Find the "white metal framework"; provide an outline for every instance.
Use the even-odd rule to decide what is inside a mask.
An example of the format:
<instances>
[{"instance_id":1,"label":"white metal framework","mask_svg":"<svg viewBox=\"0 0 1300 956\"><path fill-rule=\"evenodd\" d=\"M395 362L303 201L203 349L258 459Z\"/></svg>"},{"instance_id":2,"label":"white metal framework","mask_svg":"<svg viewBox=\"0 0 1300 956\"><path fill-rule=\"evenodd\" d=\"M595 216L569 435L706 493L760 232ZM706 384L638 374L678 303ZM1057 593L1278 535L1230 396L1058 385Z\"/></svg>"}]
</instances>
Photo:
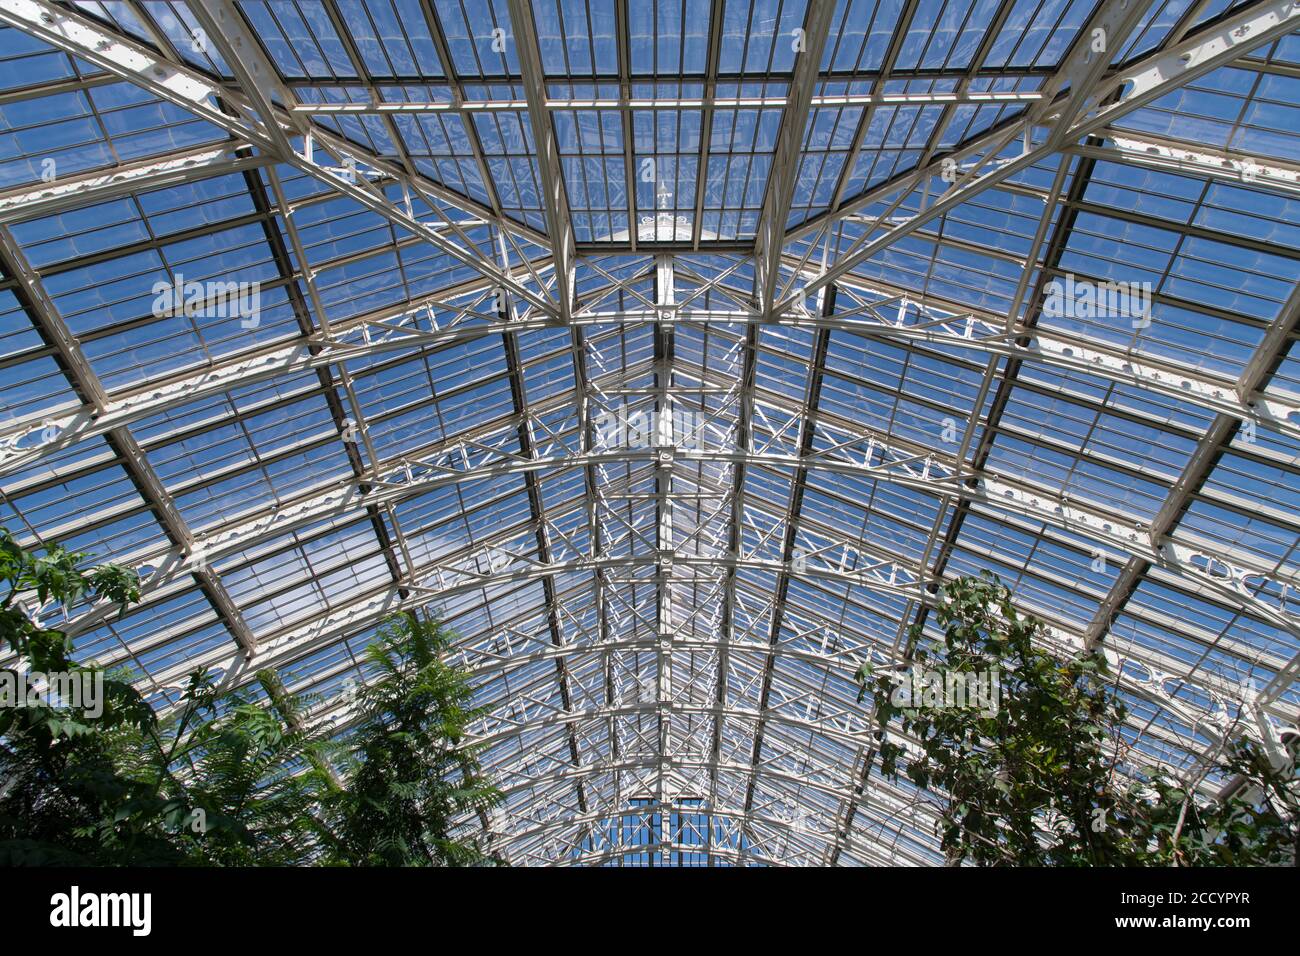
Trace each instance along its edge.
<instances>
[{"instance_id":1,"label":"white metal framework","mask_svg":"<svg viewBox=\"0 0 1300 956\"><path fill-rule=\"evenodd\" d=\"M133 668L160 709L194 667L212 666L234 687L269 665L341 730L361 651L382 619L400 608L443 616L487 713L473 731L507 799L492 815L465 820L514 864L928 864L942 861L926 802L873 767L870 701L859 705L853 675L863 661L897 662L944 580L988 569L1000 575L1062 653L1100 645L1115 663L1135 761L1191 774L1226 737L1247 733L1271 745L1297 723L1300 646L1300 162L1300 4L1289 0L168 0L62 3L0 0L0 368L0 521L34 548L52 540L144 569L144 601L124 615L79 606L66 623L82 655Z\"/></svg>"}]
</instances>

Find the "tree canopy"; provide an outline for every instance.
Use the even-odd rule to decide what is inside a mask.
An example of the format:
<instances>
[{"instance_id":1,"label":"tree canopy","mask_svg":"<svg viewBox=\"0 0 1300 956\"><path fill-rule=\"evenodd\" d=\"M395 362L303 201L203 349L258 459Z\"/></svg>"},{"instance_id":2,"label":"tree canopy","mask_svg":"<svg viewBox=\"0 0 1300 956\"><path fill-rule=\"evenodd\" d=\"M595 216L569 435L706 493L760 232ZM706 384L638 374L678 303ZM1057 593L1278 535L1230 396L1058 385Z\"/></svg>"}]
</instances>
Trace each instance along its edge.
<instances>
[{"instance_id":1,"label":"tree canopy","mask_svg":"<svg viewBox=\"0 0 1300 956\"><path fill-rule=\"evenodd\" d=\"M386 622L368 656L377 673L355 699L348 733L342 734L310 718L310 701L288 694L275 671L259 670L256 685L236 692L221 691L207 672L193 672L176 700L159 715L124 673L108 673L93 663L76 661L64 631L42 626L22 601L60 602L70 609L85 600L128 605L140 597L136 574L111 565L84 570L85 556L54 547L32 555L0 529L0 581L9 587L0 606L0 634L26 668L1 671L6 686L25 694L0 709L0 865L466 865L494 861L478 843L451 835L460 815L490 807L499 797L482 775L474 748L465 744L466 728L475 715L466 676L440 659L452 635L438 623L407 614ZM34 675L91 691L67 701L25 691Z\"/></svg>"},{"instance_id":2,"label":"tree canopy","mask_svg":"<svg viewBox=\"0 0 1300 956\"><path fill-rule=\"evenodd\" d=\"M1126 710L1103 652L1096 648L1072 655L1051 654L1044 623L1016 609L1010 591L994 577L965 577L945 584L933 615L939 638L930 641L923 621L909 630L904 671L864 666L858 676L871 700L876 724L874 758L885 778L909 780L936 813L941 845L950 863L968 862L980 865L1294 865L1300 830L1300 790L1295 749L1269 751L1248 736L1227 734L1212 760L1181 779L1143 768L1134 755L1125 723ZM1215 800L1198 794L1198 784L1212 774L1237 781L1236 786ZM995 683L994 700L973 702L952 692Z\"/></svg>"}]
</instances>

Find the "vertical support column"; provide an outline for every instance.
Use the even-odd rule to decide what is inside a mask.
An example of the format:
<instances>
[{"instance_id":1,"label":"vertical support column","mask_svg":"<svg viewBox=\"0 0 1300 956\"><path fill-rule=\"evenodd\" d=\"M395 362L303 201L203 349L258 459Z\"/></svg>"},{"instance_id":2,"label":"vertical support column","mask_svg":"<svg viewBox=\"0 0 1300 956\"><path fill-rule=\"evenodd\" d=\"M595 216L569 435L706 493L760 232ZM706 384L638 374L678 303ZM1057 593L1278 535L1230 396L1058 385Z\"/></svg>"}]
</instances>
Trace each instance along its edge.
<instances>
[{"instance_id":1,"label":"vertical support column","mask_svg":"<svg viewBox=\"0 0 1300 956\"><path fill-rule=\"evenodd\" d=\"M673 616L672 612L673 532L672 490L674 451L672 382L674 358L674 277L672 256L661 255L656 258L656 295L657 317L654 335L654 350L656 397L653 425L654 464L656 489L656 658L657 670L656 695L658 730L658 768L655 797L661 805L666 804L665 782L671 725Z\"/></svg>"}]
</instances>

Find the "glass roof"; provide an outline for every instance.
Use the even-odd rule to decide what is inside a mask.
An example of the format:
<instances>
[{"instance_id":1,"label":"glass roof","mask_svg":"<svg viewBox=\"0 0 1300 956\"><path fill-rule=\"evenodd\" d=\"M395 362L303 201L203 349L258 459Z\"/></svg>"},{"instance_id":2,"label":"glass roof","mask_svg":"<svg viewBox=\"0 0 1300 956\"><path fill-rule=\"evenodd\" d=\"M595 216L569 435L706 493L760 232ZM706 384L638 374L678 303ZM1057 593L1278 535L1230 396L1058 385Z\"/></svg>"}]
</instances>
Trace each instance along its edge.
<instances>
[{"instance_id":1,"label":"glass roof","mask_svg":"<svg viewBox=\"0 0 1300 956\"><path fill-rule=\"evenodd\" d=\"M170 707L187 672L206 664L234 687L275 666L291 690L319 696L314 718L348 728L344 684L367 677L361 653L382 618L402 608L443 616L486 713L473 732L507 800L486 819L466 818L513 864L934 864L943 860L924 804L873 766L871 698L859 704L853 675L864 661L895 661L945 579L994 570L1064 651L1101 645L1116 662L1136 764L1193 768L1229 733L1270 739L1297 722L1300 637L1300 163L1300 7L1261 0L245 0L55 3L19 0L0 5L0 517L29 547L53 541L144 569L145 599L122 616L84 605L69 612L79 655L132 668L159 708Z\"/></svg>"}]
</instances>

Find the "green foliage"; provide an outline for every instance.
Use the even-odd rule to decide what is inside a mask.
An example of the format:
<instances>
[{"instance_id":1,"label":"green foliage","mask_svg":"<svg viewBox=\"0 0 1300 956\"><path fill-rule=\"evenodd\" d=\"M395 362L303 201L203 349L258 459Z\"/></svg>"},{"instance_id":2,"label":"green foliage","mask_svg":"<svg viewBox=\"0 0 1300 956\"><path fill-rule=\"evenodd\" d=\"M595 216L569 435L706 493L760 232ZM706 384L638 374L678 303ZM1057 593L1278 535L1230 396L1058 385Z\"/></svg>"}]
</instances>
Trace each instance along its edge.
<instances>
[{"instance_id":1,"label":"green foliage","mask_svg":"<svg viewBox=\"0 0 1300 956\"><path fill-rule=\"evenodd\" d=\"M1140 832L1148 841L1140 862L1152 865L1202 866L1295 866L1300 832L1300 786L1294 754L1290 762L1277 767L1260 745L1248 740L1234 740L1219 761L1219 769L1238 782L1238 790L1224 799L1211 802L1197 799L1191 789L1163 774L1155 775L1147 787L1132 788L1124 796L1143 825Z\"/></svg>"},{"instance_id":2,"label":"green foliage","mask_svg":"<svg viewBox=\"0 0 1300 956\"><path fill-rule=\"evenodd\" d=\"M455 865L482 861L477 847L451 839L447 830L458 812L488 805L496 795L482 780L472 751L459 745L475 712L467 708L470 692L461 674L437 658L449 636L442 629L406 618L387 624L370 655L381 675L363 694L354 758L305 719L305 702L288 694L273 671L258 672L266 702L220 691L204 671L191 674L175 705L161 721L125 675L107 674L94 665L75 663L65 633L34 622L18 598L25 593L70 607L85 599L126 604L140 598L136 574L111 565L80 571L85 556L51 547L42 557L27 552L0 528L0 579L9 587L0 609L0 636L32 670L102 682L102 709L85 700L56 706L45 700L0 708L0 865L287 865L313 863ZM351 776L339 777L340 763L355 768ZM18 671L0 672L17 686Z\"/></svg>"},{"instance_id":3,"label":"green foliage","mask_svg":"<svg viewBox=\"0 0 1300 956\"><path fill-rule=\"evenodd\" d=\"M436 622L425 622L408 615L393 619L381 629L379 641L369 648L367 658L382 678L366 686L358 700L362 721L352 740L356 763L348 790L341 796L340 858L344 863L393 866L464 865L492 862L477 845L447 839L450 821L466 811L483 811L499 799L499 794L483 779L475 750L462 744L467 725L481 713L470 706L471 691L459 671L440 660L450 635Z\"/></svg>"},{"instance_id":4,"label":"green foliage","mask_svg":"<svg viewBox=\"0 0 1300 956\"><path fill-rule=\"evenodd\" d=\"M136 752L154 724L153 712L126 680L71 661L69 644L63 632L39 626L18 600L20 593L34 593L42 606L52 599L70 608L84 598L122 602L139 598L139 584L131 572L109 567L87 573L78 569L85 556L52 546L40 557L23 550L6 530L0 529L0 579L8 588L0 607L0 636L35 672L68 674L88 682L103 681L103 707L55 707L45 700L0 709L0 863L101 863L113 848L130 849L126 863L175 858L167 845L138 830L135 813L120 811L149 800L148 785L127 771L125 757ZM21 686L18 671L0 672L15 686Z\"/></svg>"},{"instance_id":5,"label":"green foliage","mask_svg":"<svg viewBox=\"0 0 1300 956\"><path fill-rule=\"evenodd\" d=\"M1277 770L1258 746L1244 740L1233 745L1220 768L1247 780L1240 793L1218 802L1197 801L1189 788L1158 774L1135 787L1122 782L1124 708L1109 687L1106 657L1097 651L1063 659L1045 651L1045 625L1013 608L1010 592L993 577L967 577L946 584L934 614L943 642L927 648L922 628L913 626L908 646L915 664L946 674L999 674L1001 687L999 708L917 706L905 696L895 700L896 679L865 666L857 676L875 704L877 753L883 775L896 780L902 775L935 798L942 847L950 863L966 861L981 865L1205 865L1293 863L1298 826L1295 764Z\"/></svg>"},{"instance_id":6,"label":"green foliage","mask_svg":"<svg viewBox=\"0 0 1300 956\"><path fill-rule=\"evenodd\" d=\"M210 865L292 865L312 862L320 853L324 827L321 807L334 790L322 756L332 745L317 732L304 731L300 702L285 695L272 671L258 672L259 681L278 690L271 708L237 695L219 697L204 675L194 676L179 718L160 735L170 755L163 765L174 769L166 775L164 791L172 797L183 827L197 836L194 862ZM185 718L192 715L193 731L186 733Z\"/></svg>"}]
</instances>

